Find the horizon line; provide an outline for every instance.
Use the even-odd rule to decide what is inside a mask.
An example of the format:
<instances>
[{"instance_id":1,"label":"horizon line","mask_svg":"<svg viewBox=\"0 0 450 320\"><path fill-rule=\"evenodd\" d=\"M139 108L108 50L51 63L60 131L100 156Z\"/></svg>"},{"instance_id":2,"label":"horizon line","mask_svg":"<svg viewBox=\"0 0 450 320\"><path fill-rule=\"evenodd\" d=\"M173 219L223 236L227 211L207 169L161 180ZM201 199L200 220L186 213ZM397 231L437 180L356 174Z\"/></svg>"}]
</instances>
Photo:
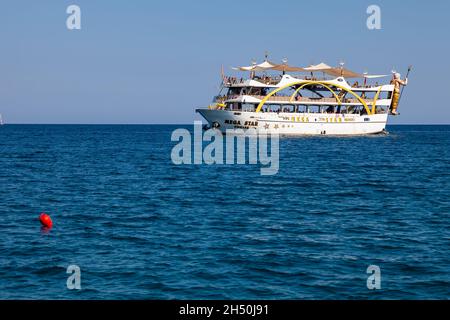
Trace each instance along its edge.
<instances>
[{"instance_id":1,"label":"horizon line","mask_svg":"<svg viewBox=\"0 0 450 320\"><path fill-rule=\"evenodd\" d=\"M193 123L22 123L16 122L8 123L3 123L3 126L8 125L137 125L135 126L142 125L184 125L188 126L189 125L193 125ZM404 125L428 126L441 126L450 125L450 123L399 123L395 124L386 124L387 126ZM195 120L198 121L200 120Z\"/></svg>"}]
</instances>

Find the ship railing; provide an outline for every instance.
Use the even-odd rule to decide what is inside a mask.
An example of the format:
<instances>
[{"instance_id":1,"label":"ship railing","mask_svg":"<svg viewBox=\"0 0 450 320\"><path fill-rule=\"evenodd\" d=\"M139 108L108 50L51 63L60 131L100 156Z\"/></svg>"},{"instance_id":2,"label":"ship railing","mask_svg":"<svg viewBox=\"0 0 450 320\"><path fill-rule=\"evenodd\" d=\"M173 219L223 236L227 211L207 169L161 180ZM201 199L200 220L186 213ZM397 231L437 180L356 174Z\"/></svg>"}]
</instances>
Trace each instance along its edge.
<instances>
[{"instance_id":1,"label":"ship railing","mask_svg":"<svg viewBox=\"0 0 450 320\"><path fill-rule=\"evenodd\" d=\"M218 95L213 98L213 102L219 103L223 103L224 102L228 99L229 99L229 96L223 95Z\"/></svg>"},{"instance_id":2,"label":"ship railing","mask_svg":"<svg viewBox=\"0 0 450 320\"><path fill-rule=\"evenodd\" d=\"M275 77L265 76L261 77L257 76L252 79L254 80L267 85L274 85L278 84L281 80L281 77Z\"/></svg>"},{"instance_id":3,"label":"ship railing","mask_svg":"<svg viewBox=\"0 0 450 320\"><path fill-rule=\"evenodd\" d=\"M230 77L226 76L223 78L223 82L225 85L229 85L240 84L244 83L245 79L244 78Z\"/></svg>"},{"instance_id":4,"label":"ship railing","mask_svg":"<svg viewBox=\"0 0 450 320\"><path fill-rule=\"evenodd\" d=\"M275 85L279 83L281 79L281 77L275 77L265 76L259 77L261 76L256 76L251 79L267 85ZM242 78L233 77L229 76L225 76L223 79L223 83L228 86L237 84L241 84L245 82L246 79Z\"/></svg>"},{"instance_id":5,"label":"ship railing","mask_svg":"<svg viewBox=\"0 0 450 320\"><path fill-rule=\"evenodd\" d=\"M277 85L281 81L282 77L280 76L255 76L251 79L267 85ZM240 84L244 83L246 79L241 77L241 78L230 76L224 76L223 81L224 84L230 86L228 85ZM326 81L331 79L325 76L321 77L311 76L300 76L299 79L311 81ZM378 82L374 84L361 84L357 81L350 86L353 88L374 88L379 87Z\"/></svg>"},{"instance_id":6,"label":"ship railing","mask_svg":"<svg viewBox=\"0 0 450 320\"><path fill-rule=\"evenodd\" d=\"M289 95L274 95L269 98L267 102L294 102L292 103L298 102L320 102L337 103L338 101L333 97L302 97L298 96L293 98ZM238 94L233 95L216 97L213 102L220 102L222 103L228 100L233 100L243 96ZM340 100L342 104L356 104L360 105L362 103L358 99L354 98L345 98ZM262 100L266 97L262 95L248 95L257 99ZM373 99L363 99L368 105L373 103Z\"/></svg>"}]
</instances>

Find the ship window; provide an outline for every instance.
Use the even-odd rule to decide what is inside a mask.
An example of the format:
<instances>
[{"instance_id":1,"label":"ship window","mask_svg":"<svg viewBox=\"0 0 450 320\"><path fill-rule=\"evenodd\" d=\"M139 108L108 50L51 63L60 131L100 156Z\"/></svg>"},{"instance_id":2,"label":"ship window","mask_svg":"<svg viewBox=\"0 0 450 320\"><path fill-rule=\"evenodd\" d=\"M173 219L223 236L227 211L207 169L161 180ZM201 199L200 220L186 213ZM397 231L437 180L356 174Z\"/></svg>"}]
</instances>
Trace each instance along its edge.
<instances>
[{"instance_id":1,"label":"ship window","mask_svg":"<svg viewBox=\"0 0 450 320\"><path fill-rule=\"evenodd\" d=\"M250 88L249 91L249 95L261 95L261 88Z\"/></svg>"},{"instance_id":2,"label":"ship window","mask_svg":"<svg viewBox=\"0 0 450 320\"><path fill-rule=\"evenodd\" d=\"M285 105L284 107L283 105L282 111L285 112L294 112L294 106L292 105Z\"/></svg>"},{"instance_id":3,"label":"ship window","mask_svg":"<svg viewBox=\"0 0 450 320\"><path fill-rule=\"evenodd\" d=\"M229 96L232 95L236 95L240 94L241 90L241 88L239 87L235 88L237 87L233 87L229 88L227 95Z\"/></svg>"},{"instance_id":4,"label":"ship window","mask_svg":"<svg viewBox=\"0 0 450 320\"><path fill-rule=\"evenodd\" d=\"M255 111L255 105L253 104L242 104L242 111Z\"/></svg>"},{"instance_id":5,"label":"ship window","mask_svg":"<svg viewBox=\"0 0 450 320\"><path fill-rule=\"evenodd\" d=\"M231 103L227 104L227 109L232 110L240 110L241 106L241 104L239 103L233 102L235 103Z\"/></svg>"},{"instance_id":6,"label":"ship window","mask_svg":"<svg viewBox=\"0 0 450 320\"><path fill-rule=\"evenodd\" d=\"M298 112L303 113L307 112L307 107L305 106L298 106Z\"/></svg>"},{"instance_id":7,"label":"ship window","mask_svg":"<svg viewBox=\"0 0 450 320\"><path fill-rule=\"evenodd\" d=\"M314 113L319 113L320 111L320 107L318 106L310 106L309 108L309 112Z\"/></svg>"},{"instance_id":8,"label":"ship window","mask_svg":"<svg viewBox=\"0 0 450 320\"><path fill-rule=\"evenodd\" d=\"M383 92L380 92L379 99L388 99L389 92L385 91L381 91Z\"/></svg>"},{"instance_id":9,"label":"ship window","mask_svg":"<svg viewBox=\"0 0 450 320\"><path fill-rule=\"evenodd\" d=\"M272 112L280 112L281 110L281 106L279 105L270 105L269 108L269 110L267 111Z\"/></svg>"}]
</instances>

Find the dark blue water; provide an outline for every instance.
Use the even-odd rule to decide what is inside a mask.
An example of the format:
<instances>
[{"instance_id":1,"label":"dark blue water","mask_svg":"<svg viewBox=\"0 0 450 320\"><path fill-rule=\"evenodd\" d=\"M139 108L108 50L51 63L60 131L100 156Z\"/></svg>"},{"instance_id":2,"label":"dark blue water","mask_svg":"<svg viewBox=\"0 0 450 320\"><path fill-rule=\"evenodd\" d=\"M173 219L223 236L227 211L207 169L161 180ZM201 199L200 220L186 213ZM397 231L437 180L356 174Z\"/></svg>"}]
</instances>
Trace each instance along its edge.
<instances>
[{"instance_id":1,"label":"dark blue water","mask_svg":"<svg viewBox=\"0 0 450 320\"><path fill-rule=\"evenodd\" d=\"M261 176L258 165L174 166L170 159L172 126L122 126L4 125L0 132L0 299L185 299L237 298L242 299L423 299L448 298L450 290L450 235L449 231L450 157L450 126L391 126L389 136L342 138L316 137L280 140L280 170L276 176ZM381 267L381 291L368 290L366 269L371 263ZM71 263L81 267L81 290L68 290L66 269ZM43 210L53 217L54 227L48 232L42 231L37 218Z\"/></svg>"}]
</instances>

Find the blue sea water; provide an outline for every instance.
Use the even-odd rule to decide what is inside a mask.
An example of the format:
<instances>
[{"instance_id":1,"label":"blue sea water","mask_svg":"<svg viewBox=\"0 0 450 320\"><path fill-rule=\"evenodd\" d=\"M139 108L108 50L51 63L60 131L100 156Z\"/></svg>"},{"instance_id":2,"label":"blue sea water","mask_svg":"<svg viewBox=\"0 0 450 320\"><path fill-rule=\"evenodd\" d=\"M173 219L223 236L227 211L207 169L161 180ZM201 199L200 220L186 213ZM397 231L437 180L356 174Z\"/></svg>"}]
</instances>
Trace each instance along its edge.
<instances>
[{"instance_id":1,"label":"blue sea water","mask_svg":"<svg viewBox=\"0 0 450 320\"><path fill-rule=\"evenodd\" d=\"M276 176L261 176L259 165L173 165L170 158L171 149L175 144L169 137L176 126L18 125L4 125L0 130L0 299L442 299L448 299L450 290L450 235L449 230L450 196L450 126L389 126L389 135L343 138L319 137L285 138L280 141L280 169ZM81 290L68 290L66 268L73 263L81 268ZM366 269L371 264L381 268L381 290L368 290ZM49 231L42 231L37 216L44 211L51 215L55 226Z\"/></svg>"}]
</instances>

